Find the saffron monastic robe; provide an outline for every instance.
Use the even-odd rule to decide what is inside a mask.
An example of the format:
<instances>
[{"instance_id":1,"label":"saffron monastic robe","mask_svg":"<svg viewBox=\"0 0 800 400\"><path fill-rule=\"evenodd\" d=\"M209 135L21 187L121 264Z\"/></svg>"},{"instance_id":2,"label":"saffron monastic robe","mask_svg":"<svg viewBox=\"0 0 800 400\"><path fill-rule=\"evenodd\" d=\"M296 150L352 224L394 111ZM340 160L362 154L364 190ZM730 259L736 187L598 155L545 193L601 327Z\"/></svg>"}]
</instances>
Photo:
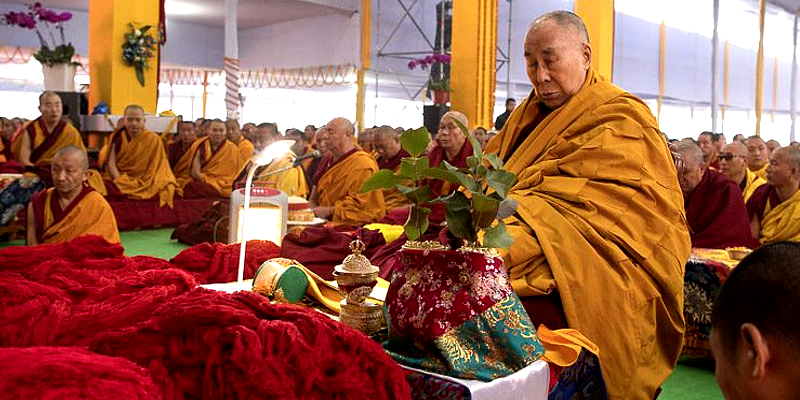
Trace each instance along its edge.
<instances>
[{"instance_id":1,"label":"saffron monastic robe","mask_svg":"<svg viewBox=\"0 0 800 400\"><path fill-rule=\"evenodd\" d=\"M283 191L289 196L297 196L305 198L309 195L309 190L305 174L301 166L297 166L285 171L276 174L276 172L292 165L296 156L292 151L285 156L275 160L263 168L259 170L254 178L254 186L271 188ZM245 176L246 171L242 171L239 176Z\"/></svg>"},{"instance_id":2,"label":"saffron monastic robe","mask_svg":"<svg viewBox=\"0 0 800 400\"><path fill-rule=\"evenodd\" d=\"M240 158L245 162L253 156L254 152L254 145L247 138L241 137L238 143L235 144L240 152Z\"/></svg>"},{"instance_id":3,"label":"saffron monastic robe","mask_svg":"<svg viewBox=\"0 0 800 400\"><path fill-rule=\"evenodd\" d=\"M757 188L767 183L766 181L748 169L746 169L746 175L745 177L739 186L743 196L745 204L750 198Z\"/></svg>"},{"instance_id":4,"label":"saffron monastic robe","mask_svg":"<svg viewBox=\"0 0 800 400\"><path fill-rule=\"evenodd\" d=\"M334 210L331 219L334 223L357 226L381 220L386 213L382 192L377 190L361 194L361 188L364 182L378 170L377 164L371 156L359 148L355 148L331 164L320 177L316 187L317 198L316 203L320 206L333 206Z\"/></svg>"},{"instance_id":5,"label":"saffron monastic robe","mask_svg":"<svg viewBox=\"0 0 800 400\"><path fill-rule=\"evenodd\" d=\"M788 199L781 201L773 185L763 185L756 190L747 205L748 214L751 219L757 217L760 222L761 228L759 234L759 239L762 244L772 243L782 241L800 241L800 189Z\"/></svg>"},{"instance_id":6,"label":"saffron monastic robe","mask_svg":"<svg viewBox=\"0 0 800 400\"><path fill-rule=\"evenodd\" d=\"M116 220L111 208L102 195L85 185L79 195L63 210L60 205L58 192L53 188L37 193L32 200L35 222L36 237L39 243L63 243L82 235L91 234L99 235L111 243L120 243L119 235Z\"/></svg>"},{"instance_id":7,"label":"saffron monastic robe","mask_svg":"<svg viewBox=\"0 0 800 400\"><path fill-rule=\"evenodd\" d=\"M410 201L395 188L386 190L382 190L385 206L388 213L391 210L404 207L410 204ZM394 157L388 158L378 158L377 161L379 169L386 169L394 171L396 173L399 169L403 158L411 157L410 155L405 149L401 149Z\"/></svg>"},{"instance_id":8,"label":"saffron monastic robe","mask_svg":"<svg viewBox=\"0 0 800 400\"><path fill-rule=\"evenodd\" d=\"M582 87L566 104L547 113L534 93L515 109L501 132L487 144L486 152L498 154L506 162L505 167L519 176L509 195L519 203L516 215L507 220L508 229L515 240L504 255L512 285L519 296L538 296L557 290L570 328L577 329L599 347L602 370L611 399L652 399L657 387L668 377L676 362L682 346L684 328L683 307L683 274L691 247L676 170L653 115L641 100L615 86L590 70Z\"/></svg>"},{"instance_id":9,"label":"saffron monastic robe","mask_svg":"<svg viewBox=\"0 0 800 400\"><path fill-rule=\"evenodd\" d=\"M763 167L757 170L751 171L759 177L765 180L767 179L767 175L766 171L769 165L768 161Z\"/></svg>"},{"instance_id":10,"label":"saffron monastic robe","mask_svg":"<svg viewBox=\"0 0 800 400\"><path fill-rule=\"evenodd\" d=\"M15 139L12 145L12 152L18 161L22 142L22 135L27 135L31 146L31 151L30 160L33 164L48 165L50 164L54 155L62 148L72 145L81 149L85 149L82 138L78 130L66 121L62 120L56 125L52 132L49 132L40 117L27 124L22 131Z\"/></svg>"},{"instance_id":11,"label":"saffron monastic robe","mask_svg":"<svg viewBox=\"0 0 800 400\"><path fill-rule=\"evenodd\" d=\"M238 173L242 168L242 160L238 147L226 139L216 151L212 148L210 138L206 137L195 142L178 163L175 168L178 184L184 191L184 196L191 197L187 187L194 179L191 175L191 165L195 156L199 151L203 178L202 183L210 187L216 195L223 197L230 197L232 185Z\"/></svg>"},{"instance_id":12,"label":"saffron monastic robe","mask_svg":"<svg viewBox=\"0 0 800 400\"><path fill-rule=\"evenodd\" d=\"M132 138L125 128L112 134L108 144L116 149L116 164L120 174L117 178L112 181L115 187L126 197L138 200L147 200L158 196L160 206L167 205L172 208L175 193L177 189L176 179L168 163L161 138L153 132L146 130L142 131L136 138ZM105 179L112 179L106 172ZM109 154L111 150L107 150L104 154Z\"/></svg>"},{"instance_id":13,"label":"saffron monastic robe","mask_svg":"<svg viewBox=\"0 0 800 400\"><path fill-rule=\"evenodd\" d=\"M686 216L691 232L692 247L721 249L738 246L758 247L759 243L752 237L748 216L738 185L723 174L709 169L704 174L700 182L693 191L684 195Z\"/></svg>"}]
</instances>

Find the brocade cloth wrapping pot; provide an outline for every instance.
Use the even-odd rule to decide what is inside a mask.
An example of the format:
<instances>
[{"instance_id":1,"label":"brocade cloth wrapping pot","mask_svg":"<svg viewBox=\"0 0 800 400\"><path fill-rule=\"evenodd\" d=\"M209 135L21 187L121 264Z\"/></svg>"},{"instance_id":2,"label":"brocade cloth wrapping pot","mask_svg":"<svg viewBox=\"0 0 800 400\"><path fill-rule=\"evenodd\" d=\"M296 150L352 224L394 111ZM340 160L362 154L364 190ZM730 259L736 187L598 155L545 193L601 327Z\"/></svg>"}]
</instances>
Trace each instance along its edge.
<instances>
[{"instance_id":1,"label":"brocade cloth wrapping pot","mask_svg":"<svg viewBox=\"0 0 800 400\"><path fill-rule=\"evenodd\" d=\"M487 256L482 253L460 250L430 250L402 249L399 255L400 266L393 273L385 304L390 334L384 348L401 364L455 377L488 381L511 374L537 360L544 352L535 329L516 294L511 287L501 258Z\"/></svg>"}]
</instances>

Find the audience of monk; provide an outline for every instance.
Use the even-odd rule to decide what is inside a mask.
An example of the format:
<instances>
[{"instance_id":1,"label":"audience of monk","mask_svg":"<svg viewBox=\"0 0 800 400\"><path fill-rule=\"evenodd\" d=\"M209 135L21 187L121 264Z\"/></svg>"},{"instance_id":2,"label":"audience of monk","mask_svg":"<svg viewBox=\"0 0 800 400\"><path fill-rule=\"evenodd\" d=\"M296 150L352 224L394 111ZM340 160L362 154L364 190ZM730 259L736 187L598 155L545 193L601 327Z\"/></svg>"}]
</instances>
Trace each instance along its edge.
<instances>
[{"instance_id":1,"label":"audience of monk","mask_svg":"<svg viewBox=\"0 0 800 400\"><path fill-rule=\"evenodd\" d=\"M299 146L296 140L289 153L274 160L267 165L259 168L255 175L254 181L257 186L271 188L281 190L289 196L307 197L310 191L305 173L301 165L294 165L294 161L299 155L294 151L299 148L306 149ZM254 139L258 144L259 151L278 139L279 135L275 124L266 124L264 128L259 128L255 134ZM239 176L246 176L244 169ZM294 130L300 133L302 131Z\"/></svg>"},{"instance_id":2,"label":"audience of monk","mask_svg":"<svg viewBox=\"0 0 800 400\"><path fill-rule=\"evenodd\" d=\"M380 191L361 193L362 184L378 170L377 164L371 156L355 144L353 123L344 118L333 118L324 128L325 142L322 146L331 157L331 163L316 173L319 177L311 197L314 213L321 218L328 219L337 224L358 226L381 220L386 212L383 196Z\"/></svg>"},{"instance_id":3,"label":"audience of monk","mask_svg":"<svg viewBox=\"0 0 800 400\"><path fill-rule=\"evenodd\" d=\"M511 114L502 130L487 145L486 152L497 154L518 178L509 195L519 203L515 216L506 219L507 229L515 241L503 255L513 288L522 299L546 297L558 304L548 306L555 314L562 310L568 327L578 330L598 346L603 376L611 399L652 399L674 367L682 348L684 328L683 305L684 262L688 259L691 244L683 210L682 195L672 158L652 113L644 102L614 85L591 68L592 50L584 23L576 14L561 11L541 15L529 28L524 41L525 65L534 90ZM536 306L527 308L534 324L547 309ZM552 302L541 300L542 307Z\"/></svg>"},{"instance_id":4,"label":"audience of monk","mask_svg":"<svg viewBox=\"0 0 800 400\"><path fill-rule=\"evenodd\" d=\"M751 136L745 141L748 151L748 157L747 161L749 170L753 172L762 179L766 179L766 170L769 164L769 150L764 141L759 136Z\"/></svg>"},{"instance_id":5,"label":"audience of monk","mask_svg":"<svg viewBox=\"0 0 800 400\"><path fill-rule=\"evenodd\" d=\"M226 138L226 124L218 118L210 123L206 137L195 142L190 149L178 163L175 168L178 186L182 189L184 198L225 197L230 196L232 184L243 165L240 149Z\"/></svg>"},{"instance_id":6,"label":"audience of monk","mask_svg":"<svg viewBox=\"0 0 800 400\"><path fill-rule=\"evenodd\" d=\"M54 186L36 194L27 207L27 245L34 245L44 243L62 243L86 234L93 234L101 236L111 243L119 243L120 240L115 217L110 206L102 195L87 185L89 163L85 150L71 145L58 150L52 158L51 170Z\"/></svg>"},{"instance_id":7,"label":"audience of monk","mask_svg":"<svg viewBox=\"0 0 800 400\"><path fill-rule=\"evenodd\" d=\"M174 169L181 158L188 152L192 145L197 139L196 127L194 123L190 121L179 121L177 127L177 134L172 142L167 145L167 155L170 167Z\"/></svg>"},{"instance_id":8,"label":"audience of monk","mask_svg":"<svg viewBox=\"0 0 800 400\"><path fill-rule=\"evenodd\" d=\"M715 372L717 381L726 399L731 400L784 400L800 398L800 365L797 361L800 356L800 326L797 321L797 312L800 302L800 243L781 242L764 246L746 257L731 271L713 305L711 316L712 329L710 339L711 348L716 364Z\"/></svg>"},{"instance_id":9,"label":"audience of monk","mask_svg":"<svg viewBox=\"0 0 800 400\"><path fill-rule=\"evenodd\" d=\"M747 208L751 223L752 235L760 240L763 244L781 241L800 241L800 176L800 149L791 146L779 148L774 151L767 168L767 184L757 188L747 203Z\"/></svg>"},{"instance_id":10,"label":"audience of monk","mask_svg":"<svg viewBox=\"0 0 800 400\"><path fill-rule=\"evenodd\" d=\"M709 168L699 147L691 143L681 143L673 147L673 151L681 155L684 167L683 172L679 179L684 196L684 206L686 213L686 218L690 228L692 247L721 249L740 246L757 247L758 243L751 235L748 216L739 186L725 175Z\"/></svg>"},{"instance_id":11,"label":"audience of monk","mask_svg":"<svg viewBox=\"0 0 800 400\"><path fill-rule=\"evenodd\" d=\"M400 135L392 127L386 126L382 126L374 129L373 140L373 145L378 155L377 162L379 169L387 169L398 173L403 158L411 157L406 150L402 148L400 141ZM410 204L407 198L400 193L396 188L382 191L387 212L396 209L404 207Z\"/></svg>"},{"instance_id":12,"label":"audience of monk","mask_svg":"<svg viewBox=\"0 0 800 400\"><path fill-rule=\"evenodd\" d=\"M101 153L101 165L105 166L104 178L108 195L112 197L120 197L139 200L146 200L157 198L161 207L165 205L172 207L176 191L180 193L177 183L169 164L162 141L159 136L145 128L146 122L143 107L136 105L129 105L124 109L123 127L112 134L108 141L106 150L107 158Z\"/></svg>"},{"instance_id":13,"label":"audience of monk","mask_svg":"<svg viewBox=\"0 0 800 400\"><path fill-rule=\"evenodd\" d=\"M748 201L754 191L760 186L767 182L761 178L747 168L747 163L748 151L746 146L739 142L734 142L724 146L718 155L720 171L740 187L745 204Z\"/></svg>"}]
</instances>

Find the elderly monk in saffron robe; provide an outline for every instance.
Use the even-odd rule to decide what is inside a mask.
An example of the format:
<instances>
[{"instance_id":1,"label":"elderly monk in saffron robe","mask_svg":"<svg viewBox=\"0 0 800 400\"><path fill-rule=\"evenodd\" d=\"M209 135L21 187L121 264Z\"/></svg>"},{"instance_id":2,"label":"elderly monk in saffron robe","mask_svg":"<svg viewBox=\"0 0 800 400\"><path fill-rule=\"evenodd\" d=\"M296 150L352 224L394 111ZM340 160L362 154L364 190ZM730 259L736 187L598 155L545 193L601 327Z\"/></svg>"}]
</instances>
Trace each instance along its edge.
<instances>
[{"instance_id":1,"label":"elderly monk in saffron robe","mask_svg":"<svg viewBox=\"0 0 800 400\"><path fill-rule=\"evenodd\" d=\"M488 142L486 151L502 158L507 169L519 176L509 195L519 203L516 214L507 220L509 233L516 239L503 256L513 288L522 297L558 294L568 327L578 330L598 346L601 366L611 400L651 399L672 370L681 351L684 331L683 302L684 265L691 247L676 170L653 115L643 101L613 85L591 69L591 49L585 25L577 15L563 11L541 15L529 28L524 44L527 71L535 91L516 108L499 134Z\"/></svg>"},{"instance_id":2,"label":"elderly monk in saffron robe","mask_svg":"<svg viewBox=\"0 0 800 400\"><path fill-rule=\"evenodd\" d=\"M748 152L747 147L743 144L739 142L734 142L724 146L718 157L721 172L738 185L742 193L745 204L757 188L767 182L748 169L746 160Z\"/></svg>"},{"instance_id":3,"label":"elderly monk in saffron robe","mask_svg":"<svg viewBox=\"0 0 800 400\"><path fill-rule=\"evenodd\" d=\"M362 184L378 170L377 163L369 154L355 145L353 124L345 118L338 117L331 120L325 127L325 151L331 155L331 162L322 172L310 199L315 213L318 217L328 219L335 224L358 226L379 221L385 216L386 212L383 196L380 190L361 193Z\"/></svg>"},{"instance_id":4,"label":"elderly monk in saffron robe","mask_svg":"<svg viewBox=\"0 0 800 400\"><path fill-rule=\"evenodd\" d=\"M753 172L762 179L766 179L767 172L766 171L769 164L770 155L769 153L769 149L761 138L757 136L751 136L745 141L748 151L748 157L747 161L749 170Z\"/></svg>"},{"instance_id":5,"label":"elderly monk in saffron robe","mask_svg":"<svg viewBox=\"0 0 800 400\"><path fill-rule=\"evenodd\" d=\"M161 138L153 132L145 129L144 109L138 105L130 105L125 108L122 128L113 134L99 157L105 168L106 189L110 197L121 197L138 200L148 200L158 197L160 207L166 205L172 208L175 192L180 193L175 177L169 165Z\"/></svg>"},{"instance_id":6,"label":"elderly monk in saffron robe","mask_svg":"<svg viewBox=\"0 0 800 400\"><path fill-rule=\"evenodd\" d=\"M226 127L223 121L216 119L211 122L206 137L195 142L190 149L178 163L175 169L178 185L182 189L184 198L230 197L232 185L243 164L240 152L236 145L226 139Z\"/></svg>"},{"instance_id":7,"label":"elderly monk in saffron robe","mask_svg":"<svg viewBox=\"0 0 800 400\"><path fill-rule=\"evenodd\" d=\"M723 174L710 169L700 148L692 143L683 142L673 146L673 150L682 156L684 167L683 172L679 179L684 196L684 205L693 247L723 249L729 247L744 246L754 248L760 245L752 236L746 209L738 185Z\"/></svg>"},{"instance_id":8,"label":"elderly monk in saffron robe","mask_svg":"<svg viewBox=\"0 0 800 400\"><path fill-rule=\"evenodd\" d=\"M120 239L114 214L111 208L102 195L87 185L89 163L85 150L74 146L67 146L58 151L53 158L51 166L54 187L37 193L28 205L27 234L27 245L47 243L60 243L69 241L81 235L90 234L99 235L111 243L119 243Z\"/></svg>"},{"instance_id":9,"label":"elderly monk in saffron robe","mask_svg":"<svg viewBox=\"0 0 800 400\"><path fill-rule=\"evenodd\" d=\"M800 241L800 189L800 148L790 146L776 149L772 154L767 172L768 185L764 185L758 188L747 203L747 209L751 219L751 227L753 236L759 239L762 244L772 243L782 241Z\"/></svg>"},{"instance_id":10,"label":"elderly monk in saffron robe","mask_svg":"<svg viewBox=\"0 0 800 400\"><path fill-rule=\"evenodd\" d=\"M254 155L254 144L247 138L243 134L236 120L228 119L225 123L227 139L235 145L236 145L240 153L241 160L248 160Z\"/></svg>"},{"instance_id":11,"label":"elderly monk in saffron robe","mask_svg":"<svg viewBox=\"0 0 800 400\"><path fill-rule=\"evenodd\" d=\"M49 172L51 159L59 149L70 145L85 149L81 135L66 119L62 118L63 108L60 96L52 91L44 91L39 98L39 109L41 113L40 117L26 125L21 133L12 144L12 153L16 155L18 161L28 169L32 170L49 184L50 180Z\"/></svg>"},{"instance_id":12,"label":"elderly monk in saffron robe","mask_svg":"<svg viewBox=\"0 0 800 400\"><path fill-rule=\"evenodd\" d=\"M411 157L406 150L402 148L400 141L400 135L394 128L385 125L373 129L373 147L379 156L377 162L379 169L387 169L396 172L399 170L403 158ZM411 202L395 188L382 191L387 212L408 206Z\"/></svg>"}]
</instances>

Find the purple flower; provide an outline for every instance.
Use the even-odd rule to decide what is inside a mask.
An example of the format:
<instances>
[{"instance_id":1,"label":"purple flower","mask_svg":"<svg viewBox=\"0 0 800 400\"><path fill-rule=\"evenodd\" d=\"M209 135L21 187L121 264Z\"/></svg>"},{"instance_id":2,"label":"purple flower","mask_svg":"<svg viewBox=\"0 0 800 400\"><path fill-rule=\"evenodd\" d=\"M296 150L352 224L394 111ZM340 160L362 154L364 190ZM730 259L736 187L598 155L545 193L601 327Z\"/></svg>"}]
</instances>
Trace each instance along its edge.
<instances>
[{"instance_id":1,"label":"purple flower","mask_svg":"<svg viewBox=\"0 0 800 400\"><path fill-rule=\"evenodd\" d=\"M416 64L415 60L411 60L413 61L409 61L407 65L408 67L408 69L415 69L417 64Z\"/></svg>"},{"instance_id":2,"label":"purple flower","mask_svg":"<svg viewBox=\"0 0 800 400\"><path fill-rule=\"evenodd\" d=\"M429 55L424 58L424 59L427 64L431 64L435 62L435 59L433 55Z\"/></svg>"},{"instance_id":3,"label":"purple flower","mask_svg":"<svg viewBox=\"0 0 800 400\"><path fill-rule=\"evenodd\" d=\"M72 18L72 14L69 12L64 12L60 14L59 15L58 17L59 21L68 21Z\"/></svg>"}]
</instances>

